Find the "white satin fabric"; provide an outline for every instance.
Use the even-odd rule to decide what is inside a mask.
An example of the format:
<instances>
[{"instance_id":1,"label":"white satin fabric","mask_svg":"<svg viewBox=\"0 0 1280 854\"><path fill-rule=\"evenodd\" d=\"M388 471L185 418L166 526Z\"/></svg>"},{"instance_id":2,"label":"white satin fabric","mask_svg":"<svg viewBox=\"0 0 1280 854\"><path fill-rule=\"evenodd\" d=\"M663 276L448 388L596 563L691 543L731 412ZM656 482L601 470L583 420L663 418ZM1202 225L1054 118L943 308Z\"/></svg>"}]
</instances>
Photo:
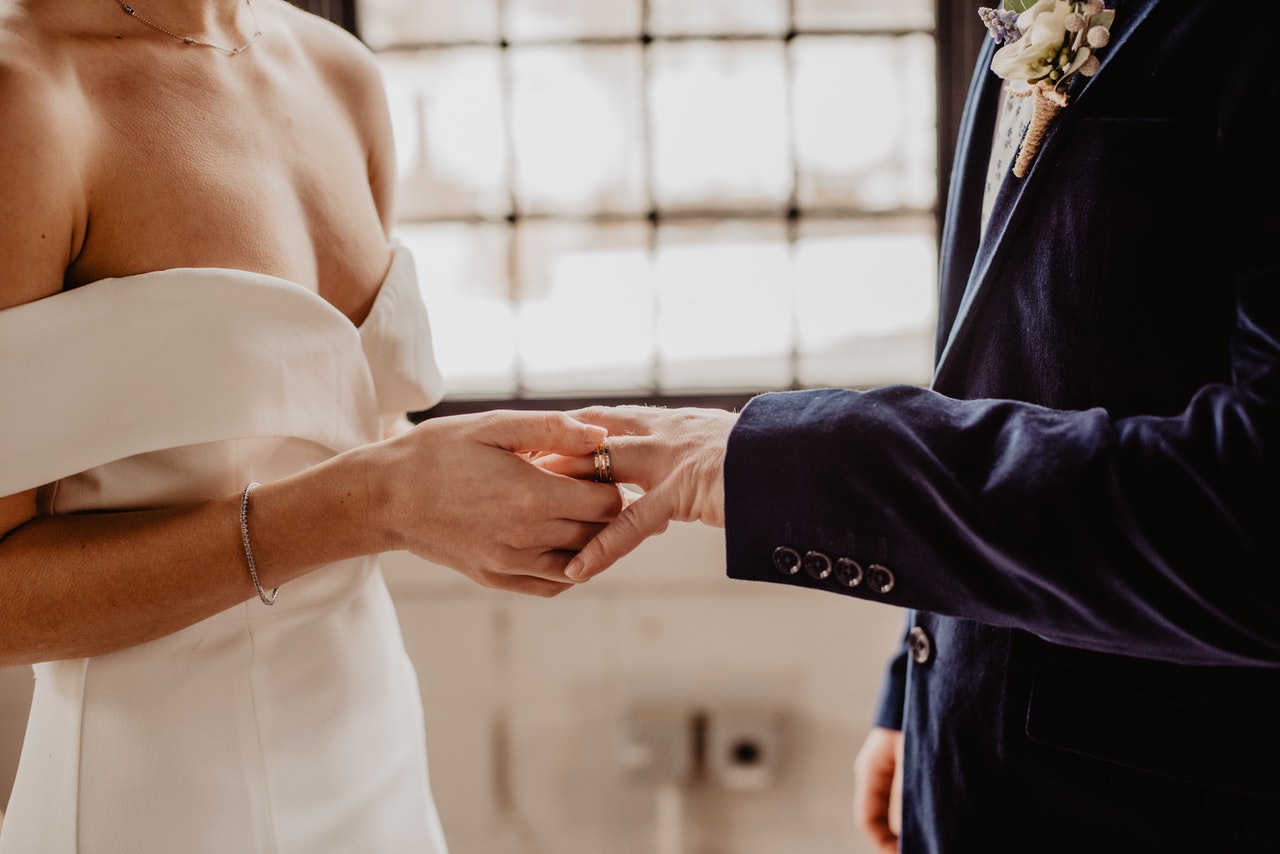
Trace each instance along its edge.
<instances>
[{"instance_id":1,"label":"white satin fabric","mask_svg":"<svg viewBox=\"0 0 1280 854\"><path fill-rule=\"evenodd\" d=\"M37 664L33 707L14 791L0 838L0 854L173 854L376 852L439 854L446 851L429 788L418 685L375 557L324 567L282 587L274 608L255 598L165 638L101 657ZM367 320L358 328L322 298L299 285L264 275L221 269L170 270L105 280L0 313L1 496L37 487L42 515L173 506L240 491L247 482L276 480L381 436L388 420L437 402L441 385L412 259L400 247Z\"/></svg>"}]
</instances>

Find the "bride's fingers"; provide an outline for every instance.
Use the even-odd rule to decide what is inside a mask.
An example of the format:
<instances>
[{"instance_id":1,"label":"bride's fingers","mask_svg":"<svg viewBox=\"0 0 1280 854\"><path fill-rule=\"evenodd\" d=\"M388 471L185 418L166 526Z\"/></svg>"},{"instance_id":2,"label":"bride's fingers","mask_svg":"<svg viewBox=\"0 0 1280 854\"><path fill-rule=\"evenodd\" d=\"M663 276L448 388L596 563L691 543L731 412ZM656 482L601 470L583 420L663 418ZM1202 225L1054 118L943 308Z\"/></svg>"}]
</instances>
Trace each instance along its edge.
<instances>
[{"instance_id":1,"label":"bride's fingers","mask_svg":"<svg viewBox=\"0 0 1280 854\"><path fill-rule=\"evenodd\" d=\"M558 412L495 412L482 414L476 422L476 438L513 452L552 452L571 455L589 453L605 437L598 426L591 425Z\"/></svg>"},{"instance_id":2,"label":"bride's fingers","mask_svg":"<svg viewBox=\"0 0 1280 854\"><path fill-rule=\"evenodd\" d=\"M584 582L607 569L649 537L664 531L675 514L674 492L664 484L654 491L632 501L622 513L569 561L565 571L566 577L575 582Z\"/></svg>"},{"instance_id":3,"label":"bride's fingers","mask_svg":"<svg viewBox=\"0 0 1280 854\"><path fill-rule=\"evenodd\" d=\"M553 552L577 553L606 527L607 520L593 522L562 519L549 522L542 528L523 551L539 554ZM564 561L560 563L552 577L564 579L560 572L568 558L568 553Z\"/></svg>"},{"instance_id":4,"label":"bride's fingers","mask_svg":"<svg viewBox=\"0 0 1280 854\"><path fill-rule=\"evenodd\" d=\"M475 580L483 586L495 589L527 595L549 598L561 594L576 585L564 580L553 580L531 575L514 575L487 571L479 573Z\"/></svg>"},{"instance_id":5,"label":"bride's fingers","mask_svg":"<svg viewBox=\"0 0 1280 854\"><path fill-rule=\"evenodd\" d=\"M594 460L593 455L579 456L566 456L555 454L544 454L531 460L532 464L546 471L580 480L589 480L594 478L595 474Z\"/></svg>"}]
</instances>

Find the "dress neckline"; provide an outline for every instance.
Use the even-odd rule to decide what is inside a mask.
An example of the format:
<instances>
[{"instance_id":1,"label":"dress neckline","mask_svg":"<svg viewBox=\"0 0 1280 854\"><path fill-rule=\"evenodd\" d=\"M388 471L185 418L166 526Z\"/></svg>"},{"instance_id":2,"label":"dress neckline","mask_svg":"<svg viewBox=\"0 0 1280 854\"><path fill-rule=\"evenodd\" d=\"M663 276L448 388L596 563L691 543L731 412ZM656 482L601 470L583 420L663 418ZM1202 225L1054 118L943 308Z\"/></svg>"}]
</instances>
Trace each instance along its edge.
<instances>
[{"instance_id":1,"label":"dress neckline","mask_svg":"<svg viewBox=\"0 0 1280 854\"><path fill-rule=\"evenodd\" d=\"M395 243L392 250L392 259L387 271L379 285L374 301L362 322L358 324L342 311L315 291L295 281L271 274L231 267L207 266L177 267L98 279L24 305L32 305L54 299L69 298L86 291L100 291L102 287L155 281L171 277L198 277L202 279L212 276L224 275L240 283L256 283L272 288L297 294L302 298L315 302L357 331L362 331L367 325L378 303L382 301L390 283L394 281L399 268L406 263L407 250Z\"/></svg>"}]
</instances>

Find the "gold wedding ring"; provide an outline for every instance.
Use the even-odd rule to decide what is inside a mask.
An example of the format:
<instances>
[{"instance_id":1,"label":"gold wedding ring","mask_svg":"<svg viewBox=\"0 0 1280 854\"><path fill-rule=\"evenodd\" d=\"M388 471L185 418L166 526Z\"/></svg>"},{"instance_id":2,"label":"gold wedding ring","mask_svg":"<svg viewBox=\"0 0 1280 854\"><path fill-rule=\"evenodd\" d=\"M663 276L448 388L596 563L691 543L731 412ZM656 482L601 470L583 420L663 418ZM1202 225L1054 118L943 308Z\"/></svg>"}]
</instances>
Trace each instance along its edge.
<instances>
[{"instance_id":1,"label":"gold wedding ring","mask_svg":"<svg viewBox=\"0 0 1280 854\"><path fill-rule=\"evenodd\" d=\"M595 451L593 458L596 482L610 483L614 482L612 470L610 453L607 439L605 439Z\"/></svg>"}]
</instances>

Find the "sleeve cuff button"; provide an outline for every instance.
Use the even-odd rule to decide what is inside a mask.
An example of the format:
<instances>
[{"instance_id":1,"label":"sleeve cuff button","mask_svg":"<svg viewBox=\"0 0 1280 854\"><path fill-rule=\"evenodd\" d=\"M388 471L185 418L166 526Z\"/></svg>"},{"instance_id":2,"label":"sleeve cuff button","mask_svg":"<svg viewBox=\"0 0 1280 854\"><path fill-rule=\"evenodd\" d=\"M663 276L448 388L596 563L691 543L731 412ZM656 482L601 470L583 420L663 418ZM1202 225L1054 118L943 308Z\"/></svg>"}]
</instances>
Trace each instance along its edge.
<instances>
[{"instance_id":1,"label":"sleeve cuff button","mask_svg":"<svg viewBox=\"0 0 1280 854\"><path fill-rule=\"evenodd\" d=\"M850 558L844 557L836 560L834 572L837 581L842 585L848 588L854 588L860 585L864 578L864 572L862 566L856 561Z\"/></svg>"},{"instance_id":2,"label":"sleeve cuff button","mask_svg":"<svg viewBox=\"0 0 1280 854\"><path fill-rule=\"evenodd\" d=\"M896 586L896 577L890 569L880 564L872 564L866 568L866 581L870 589L879 594L887 594Z\"/></svg>"},{"instance_id":3,"label":"sleeve cuff button","mask_svg":"<svg viewBox=\"0 0 1280 854\"><path fill-rule=\"evenodd\" d=\"M799 553L794 549L784 546L779 546L773 551L772 558L773 566L780 574L790 576L794 575L800 570L801 559Z\"/></svg>"},{"instance_id":4,"label":"sleeve cuff button","mask_svg":"<svg viewBox=\"0 0 1280 854\"><path fill-rule=\"evenodd\" d=\"M823 580L830 576L833 568L831 559L824 553L817 551L809 551L804 556L802 565L806 573L811 577L817 580Z\"/></svg>"}]
</instances>

